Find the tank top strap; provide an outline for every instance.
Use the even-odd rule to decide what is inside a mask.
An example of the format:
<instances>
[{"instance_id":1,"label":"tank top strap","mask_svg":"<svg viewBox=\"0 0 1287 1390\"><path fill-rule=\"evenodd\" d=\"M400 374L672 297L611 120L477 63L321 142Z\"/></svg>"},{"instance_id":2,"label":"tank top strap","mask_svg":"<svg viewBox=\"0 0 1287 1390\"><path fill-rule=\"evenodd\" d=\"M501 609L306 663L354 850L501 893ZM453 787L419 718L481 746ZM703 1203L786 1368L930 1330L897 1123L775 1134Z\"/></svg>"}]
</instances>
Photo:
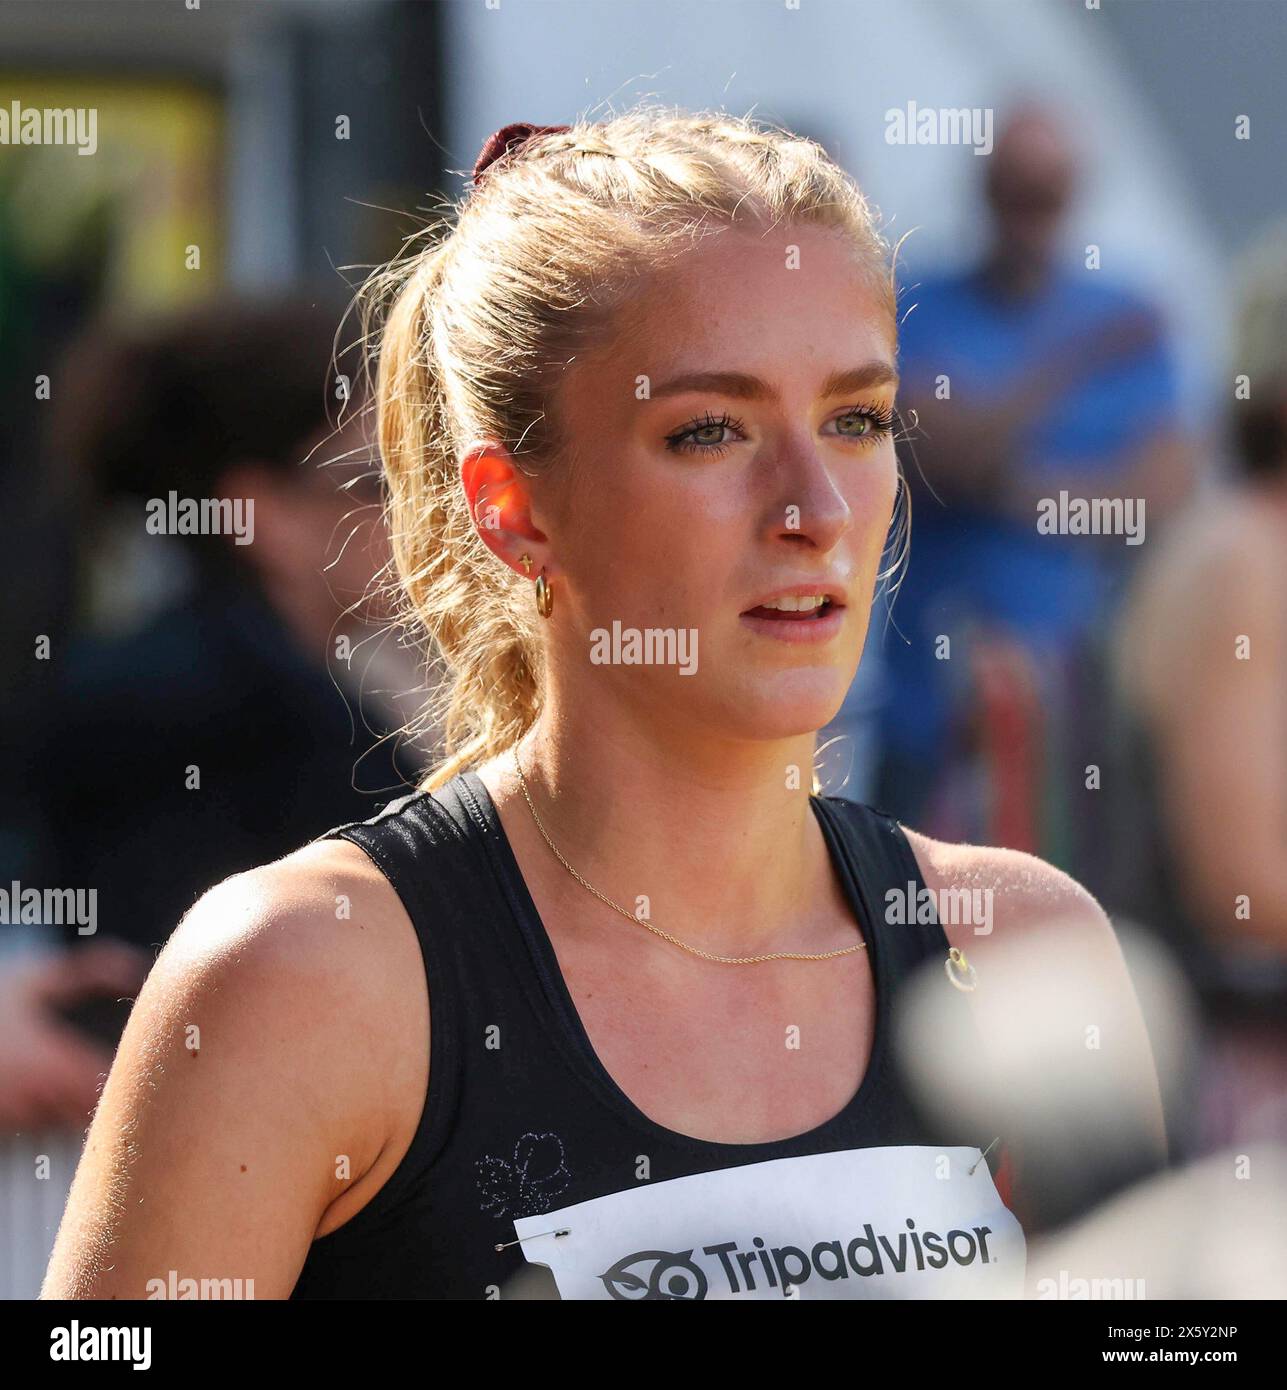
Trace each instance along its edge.
<instances>
[{"instance_id":1,"label":"tank top strap","mask_svg":"<svg viewBox=\"0 0 1287 1390\"><path fill-rule=\"evenodd\" d=\"M317 839L344 839L357 845L379 866L398 892L414 924L438 914L444 894L440 875L467 858L467 837L459 823L434 794L420 791L405 795L385 805L378 814L364 821L347 823L330 829ZM422 871L427 863L433 863L433 881ZM454 848L458 853L440 853Z\"/></svg>"},{"instance_id":2,"label":"tank top strap","mask_svg":"<svg viewBox=\"0 0 1287 1390\"><path fill-rule=\"evenodd\" d=\"M868 805L835 797L813 797L824 831L837 849L838 862L851 878L851 895L866 906L868 919L863 928L879 934L878 952L888 966L889 977L896 990L928 960L945 960L950 945L941 925L935 903L901 824L891 814Z\"/></svg>"}]
</instances>

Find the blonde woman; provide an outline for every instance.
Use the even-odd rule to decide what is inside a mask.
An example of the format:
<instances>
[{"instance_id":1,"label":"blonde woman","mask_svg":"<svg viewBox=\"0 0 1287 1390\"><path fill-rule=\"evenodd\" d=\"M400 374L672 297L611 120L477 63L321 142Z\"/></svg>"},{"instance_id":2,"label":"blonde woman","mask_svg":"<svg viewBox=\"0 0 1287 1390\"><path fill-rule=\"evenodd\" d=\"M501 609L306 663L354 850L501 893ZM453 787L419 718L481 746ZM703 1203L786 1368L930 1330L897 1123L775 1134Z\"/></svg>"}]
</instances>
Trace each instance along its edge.
<instances>
[{"instance_id":1,"label":"blonde woman","mask_svg":"<svg viewBox=\"0 0 1287 1390\"><path fill-rule=\"evenodd\" d=\"M1111 926L1089 893L1053 867L1017 851L935 843L870 808L811 794L815 733L834 717L854 676L901 486L895 452L896 308L889 252L861 192L816 144L733 117L640 108L599 124L504 127L483 148L471 194L449 227L387 274L393 293L379 354L379 427L396 564L411 619L450 672L443 717L451 752L414 796L207 893L178 927L141 993L97 1112L46 1281L44 1296L140 1297L157 1277L252 1279L256 1298L507 1298L524 1270L561 1298L1006 1296L1022 1290L1024 1201L987 1133L924 1121L894 1057L895 998L915 970L935 970L946 1010L984 997L993 943L1050 929L1093 965L1106 1007L1123 1007L1130 1024L1106 1046L1109 1073L1129 1080L1154 1145L1164 1144L1149 1047ZM892 909L899 895L969 885L996 891L990 936Z\"/></svg>"}]
</instances>

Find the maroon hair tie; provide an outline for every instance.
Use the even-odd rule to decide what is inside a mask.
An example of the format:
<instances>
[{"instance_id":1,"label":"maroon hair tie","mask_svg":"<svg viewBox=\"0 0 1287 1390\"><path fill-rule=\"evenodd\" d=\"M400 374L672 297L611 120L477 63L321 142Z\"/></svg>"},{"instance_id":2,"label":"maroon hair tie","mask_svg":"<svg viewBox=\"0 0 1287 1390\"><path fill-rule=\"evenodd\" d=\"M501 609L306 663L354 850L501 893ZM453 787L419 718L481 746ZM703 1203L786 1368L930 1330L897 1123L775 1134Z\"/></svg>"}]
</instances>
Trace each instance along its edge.
<instances>
[{"instance_id":1,"label":"maroon hair tie","mask_svg":"<svg viewBox=\"0 0 1287 1390\"><path fill-rule=\"evenodd\" d=\"M569 125L540 126L525 122L506 125L491 135L483 145L473 169L473 184L475 188L479 186L486 170L492 163L516 150L522 144L535 136L565 132L571 129Z\"/></svg>"}]
</instances>

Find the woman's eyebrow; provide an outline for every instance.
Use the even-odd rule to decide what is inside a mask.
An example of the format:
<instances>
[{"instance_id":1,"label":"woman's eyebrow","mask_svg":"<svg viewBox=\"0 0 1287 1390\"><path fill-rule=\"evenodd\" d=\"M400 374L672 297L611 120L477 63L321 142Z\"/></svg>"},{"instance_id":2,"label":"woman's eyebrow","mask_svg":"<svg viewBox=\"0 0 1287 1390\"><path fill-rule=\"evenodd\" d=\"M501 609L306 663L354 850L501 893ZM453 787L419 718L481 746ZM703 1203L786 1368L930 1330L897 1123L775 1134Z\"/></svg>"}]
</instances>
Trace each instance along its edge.
<instances>
[{"instance_id":1,"label":"woman's eyebrow","mask_svg":"<svg viewBox=\"0 0 1287 1390\"><path fill-rule=\"evenodd\" d=\"M771 385L756 376L734 372L699 372L680 375L651 388L650 399L658 399L679 394L704 391L744 399L761 399L775 394ZM824 383L820 393L822 397L838 396L898 382L898 374L887 361L874 360L858 367L834 372Z\"/></svg>"}]
</instances>

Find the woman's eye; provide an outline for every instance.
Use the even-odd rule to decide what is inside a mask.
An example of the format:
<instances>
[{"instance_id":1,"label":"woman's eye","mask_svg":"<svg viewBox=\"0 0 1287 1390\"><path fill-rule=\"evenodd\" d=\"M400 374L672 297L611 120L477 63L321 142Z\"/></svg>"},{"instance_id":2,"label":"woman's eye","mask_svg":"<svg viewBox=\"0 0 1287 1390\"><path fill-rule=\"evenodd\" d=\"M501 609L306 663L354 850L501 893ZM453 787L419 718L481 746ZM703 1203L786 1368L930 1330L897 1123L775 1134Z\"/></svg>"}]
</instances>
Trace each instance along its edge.
<instances>
[{"instance_id":1,"label":"woman's eye","mask_svg":"<svg viewBox=\"0 0 1287 1390\"><path fill-rule=\"evenodd\" d=\"M722 454L732 441L723 437L725 431L741 431L741 422L726 415L708 417L693 422L682 430L666 438L666 446L673 451L681 453L698 453L706 455Z\"/></svg>"},{"instance_id":2,"label":"woman's eye","mask_svg":"<svg viewBox=\"0 0 1287 1390\"><path fill-rule=\"evenodd\" d=\"M892 408L882 409L864 407L850 411L836 418L837 432L843 437L865 441L887 434L892 430L895 416ZM844 424L853 428L840 429Z\"/></svg>"}]
</instances>

